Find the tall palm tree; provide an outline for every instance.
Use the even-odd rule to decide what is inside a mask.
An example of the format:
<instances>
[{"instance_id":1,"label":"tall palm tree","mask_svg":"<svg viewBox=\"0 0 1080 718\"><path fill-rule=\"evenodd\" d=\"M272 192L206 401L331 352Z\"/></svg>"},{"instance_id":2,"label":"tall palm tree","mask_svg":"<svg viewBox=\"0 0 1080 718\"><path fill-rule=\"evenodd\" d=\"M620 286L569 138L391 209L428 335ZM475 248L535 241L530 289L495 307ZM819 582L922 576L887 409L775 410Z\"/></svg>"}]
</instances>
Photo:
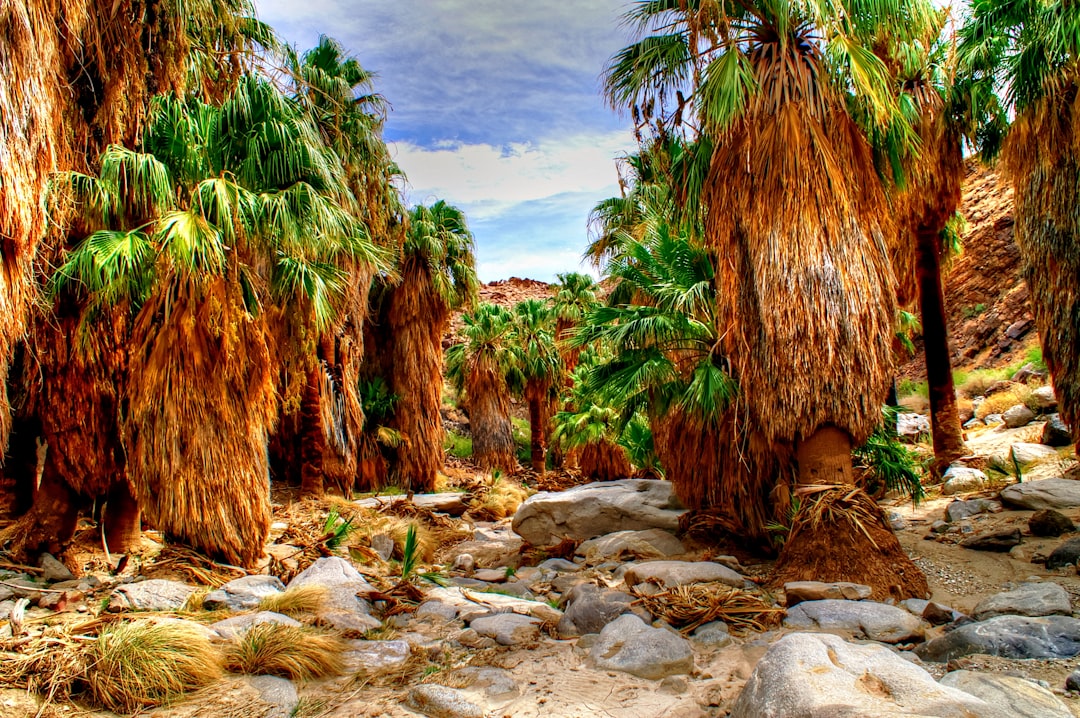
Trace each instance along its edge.
<instances>
[{"instance_id":1,"label":"tall palm tree","mask_svg":"<svg viewBox=\"0 0 1080 718\"><path fill-rule=\"evenodd\" d=\"M0 233L18 246L3 246L5 279L0 294L4 320L0 322L0 374L5 375L12 350L8 328L24 325L30 262L35 262L37 275L48 275L86 228L62 201L53 201L48 213L53 222L45 234L45 179L51 171L89 171L109 143L133 144L139 133L153 92L192 87L207 95L219 95L245 66L253 45L274 46L272 32L255 18L248 0L205 1L154 6L122 0L118 2L31 2L9 7L0 23L0 61L20 74L0 91L0 103L4 106L0 143L24 159L0 187L0 205L17 213L0 212L0 225L13 216L18 226L0 226ZM139 513L129 492L124 453L120 447L119 410L127 375L127 344L131 323L123 310L100 309L94 316L100 331L76 337L85 306L70 297L59 297L51 307L39 302L28 326L21 402L22 441L46 444L41 480L31 472L17 479L34 487L34 505L9 532L15 553L57 548L72 534L77 514L90 497L107 497L104 524L110 547L125 551L139 531ZM6 406L0 406L0 447L4 446L8 415ZM17 205L9 191L22 194Z\"/></svg>"},{"instance_id":2,"label":"tall palm tree","mask_svg":"<svg viewBox=\"0 0 1080 718\"><path fill-rule=\"evenodd\" d=\"M69 174L67 184L80 200L87 221L98 226L57 271L55 286L84 294L90 303L106 306L124 301L135 309L125 432L136 498L159 530L230 562L252 566L260 557L269 525L269 481L266 452L267 433L276 415L273 375L282 347L275 345L270 325L276 313L312 313L319 329L331 324L345 279L339 261L378 261L362 227L339 201L348 195L340 180L340 163L298 106L265 81L246 76L221 106L163 96L154 101L141 154L112 145L102 157L99 176Z\"/></svg>"},{"instance_id":3,"label":"tall palm tree","mask_svg":"<svg viewBox=\"0 0 1080 718\"><path fill-rule=\"evenodd\" d=\"M409 212L409 225L400 263L400 283L390 288L386 306L384 345L388 347L390 390L397 398L390 426L401 434L402 441L396 449L390 476L391 481L415 491L433 491L437 473L442 468L444 434L440 412L443 364L443 338L448 329L451 311L474 304L478 289L473 250L473 236L460 209L440 200L430 206L418 205Z\"/></svg>"},{"instance_id":4,"label":"tall palm tree","mask_svg":"<svg viewBox=\"0 0 1080 718\"><path fill-rule=\"evenodd\" d=\"M521 392L529 406L530 428L530 459L532 470L541 475L545 471L550 419L550 408L558 398L558 392L562 385L565 372L565 367L556 345L552 311L542 299L528 299L516 304L512 310L513 325L509 340L516 355L516 363L521 376Z\"/></svg>"},{"instance_id":5,"label":"tall palm tree","mask_svg":"<svg viewBox=\"0 0 1080 718\"><path fill-rule=\"evenodd\" d=\"M895 280L889 249L893 228L869 141L849 110L853 97L883 124L898 116L898 104L888 67L868 47L879 30L889 23L917 24L925 9L912 3L883 6L854 0L839 6L808 0L784 4L754 0L747 2L638 3L631 12L644 39L616 57L605 79L613 104L632 105L654 120L661 134L680 124L687 103L696 110L695 123L714 145L703 194L706 244L720 260L716 268L718 348L728 359L741 396L722 432L730 449L720 459L719 475L753 497L778 496L773 508L783 507L783 491L818 492L810 486L853 485L852 446L864 442L880 419L880 404L892 375L891 340L896 313ZM875 505L865 496L875 538L866 541L846 519L812 531L794 531L780 556L778 572L803 563L816 564L824 579L866 578L880 595L926 593L925 578L906 557ZM803 503L807 517L832 498L848 490L820 492ZM851 539L841 552L832 552L831 540L842 533Z\"/></svg>"},{"instance_id":6,"label":"tall palm tree","mask_svg":"<svg viewBox=\"0 0 1080 718\"><path fill-rule=\"evenodd\" d=\"M565 409L556 414L552 442L568 453L573 452L577 455L577 466L582 476L595 481L607 481L630 477L632 468L626 449L619 443L620 431L624 423L622 412L613 406L600 404L601 400L597 393L589 390L588 374L593 365L591 361L579 367Z\"/></svg>"},{"instance_id":7,"label":"tall palm tree","mask_svg":"<svg viewBox=\"0 0 1080 718\"><path fill-rule=\"evenodd\" d=\"M555 318L555 339L563 348L562 354L568 376L575 370L581 351L567 344L573 332L581 323L588 312L598 304L599 287L590 275L574 272L557 274L558 281L553 287L552 307Z\"/></svg>"},{"instance_id":8,"label":"tall palm tree","mask_svg":"<svg viewBox=\"0 0 1080 718\"><path fill-rule=\"evenodd\" d=\"M494 304L482 303L471 313L464 315L463 342L452 346L447 353L447 373L463 400L469 416L474 460L484 469L515 473L517 467L510 415L511 386L520 382L516 355L509 343L512 326L512 315L507 309Z\"/></svg>"},{"instance_id":9,"label":"tall palm tree","mask_svg":"<svg viewBox=\"0 0 1080 718\"><path fill-rule=\"evenodd\" d=\"M1077 60L1080 55L1080 8L1060 0L1052 2L981 0L971 5L971 14L960 31L961 80L971 91L973 111L983 108L976 136L985 157L992 157L1002 150L1005 170L1013 185L1016 221L1015 236L1022 258L1045 360L1052 376L1062 416L1076 437L1080 418L1080 217L1077 188L1080 181L1080 155L1076 148L1080 134L1075 100L1080 89Z\"/></svg>"}]
</instances>

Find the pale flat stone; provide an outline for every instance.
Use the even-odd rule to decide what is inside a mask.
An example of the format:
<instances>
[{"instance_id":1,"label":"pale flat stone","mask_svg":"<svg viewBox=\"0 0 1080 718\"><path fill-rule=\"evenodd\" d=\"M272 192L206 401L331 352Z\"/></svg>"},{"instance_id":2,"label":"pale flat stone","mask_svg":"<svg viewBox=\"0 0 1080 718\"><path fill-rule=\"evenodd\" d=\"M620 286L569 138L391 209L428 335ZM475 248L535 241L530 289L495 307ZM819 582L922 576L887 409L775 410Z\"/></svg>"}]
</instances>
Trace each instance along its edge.
<instances>
[{"instance_id":1,"label":"pale flat stone","mask_svg":"<svg viewBox=\"0 0 1080 718\"><path fill-rule=\"evenodd\" d=\"M539 639L540 626L543 622L539 619L529 616L512 613L503 613L480 617L470 622L470 627L480 635L492 638L501 645L508 646L515 646L532 643Z\"/></svg>"},{"instance_id":2,"label":"pale flat stone","mask_svg":"<svg viewBox=\"0 0 1080 718\"><path fill-rule=\"evenodd\" d=\"M658 561L647 561L630 567L624 574L624 580L628 586L632 587L642 583L650 583L663 587L671 587L699 583L717 582L734 587L743 587L746 582L745 578L726 566L714 562Z\"/></svg>"},{"instance_id":3,"label":"pale flat stone","mask_svg":"<svg viewBox=\"0 0 1080 718\"><path fill-rule=\"evenodd\" d=\"M1036 510L1045 509L1067 509L1080 507L1080 482L1061 478L1051 478L1015 484L1007 487L1001 491L1000 496L1003 502L1017 508ZM1049 447L1042 447L1054 452Z\"/></svg>"},{"instance_id":4,"label":"pale flat stone","mask_svg":"<svg viewBox=\"0 0 1080 718\"><path fill-rule=\"evenodd\" d=\"M941 680L939 684L961 690L983 700L988 703L1003 709L1016 718L1072 718L1073 714L1068 707L1050 691L1030 681L1015 676L995 674L986 674L965 670L948 672Z\"/></svg>"},{"instance_id":5,"label":"pale flat stone","mask_svg":"<svg viewBox=\"0 0 1080 718\"><path fill-rule=\"evenodd\" d=\"M784 588L787 606L792 606L804 601L822 600L827 599L860 600L870 599L873 590L868 586L849 582L835 582L829 583L814 581L797 581L785 583Z\"/></svg>"},{"instance_id":6,"label":"pale flat stone","mask_svg":"<svg viewBox=\"0 0 1080 718\"><path fill-rule=\"evenodd\" d=\"M685 548L681 541L670 532L663 529L638 530L620 531L583 542L576 550L577 555L584 556L589 564L597 564L609 560L630 558L647 559L660 559L685 553Z\"/></svg>"},{"instance_id":7,"label":"pale flat stone","mask_svg":"<svg viewBox=\"0 0 1080 718\"><path fill-rule=\"evenodd\" d=\"M589 650L590 661L600 670L615 670L651 680L658 680L667 676L692 673L694 666L693 652L689 642L670 630L649 627L637 616L626 614L607 625L601 632L597 641Z\"/></svg>"},{"instance_id":8,"label":"pale flat stone","mask_svg":"<svg viewBox=\"0 0 1080 718\"><path fill-rule=\"evenodd\" d=\"M891 605L869 601L826 600L800 602L789 610L783 624L791 628L849 632L856 636L864 636L871 640L889 643L898 643L923 639L925 628L922 621L907 611Z\"/></svg>"},{"instance_id":9,"label":"pale flat stone","mask_svg":"<svg viewBox=\"0 0 1080 718\"><path fill-rule=\"evenodd\" d=\"M979 602L971 616L978 621L1003 615L1038 616L1061 615L1072 615L1072 610L1069 595L1061 585L1050 581L1022 584L1017 589L992 595Z\"/></svg>"},{"instance_id":10,"label":"pale flat stone","mask_svg":"<svg viewBox=\"0 0 1080 718\"><path fill-rule=\"evenodd\" d=\"M177 610L183 607L189 597L196 590L194 586L166 579L150 579L148 580L119 586L110 597L109 611L138 610L163 611Z\"/></svg>"}]
</instances>

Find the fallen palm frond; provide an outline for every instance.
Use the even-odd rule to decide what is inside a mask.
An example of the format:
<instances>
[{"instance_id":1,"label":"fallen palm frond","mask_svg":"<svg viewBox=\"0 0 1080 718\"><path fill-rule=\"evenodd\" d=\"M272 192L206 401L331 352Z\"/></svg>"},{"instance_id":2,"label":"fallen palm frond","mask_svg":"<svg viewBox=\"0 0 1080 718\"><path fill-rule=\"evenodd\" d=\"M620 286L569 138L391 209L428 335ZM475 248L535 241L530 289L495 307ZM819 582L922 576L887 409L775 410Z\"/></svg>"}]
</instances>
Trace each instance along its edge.
<instances>
[{"instance_id":1,"label":"fallen palm frond","mask_svg":"<svg viewBox=\"0 0 1080 718\"><path fill-rule=\"evenodd\" d=\"M112 710L129 712L166 703L184 693L214 681L222 675L220 656L205 634L196 627L176 621L159 622L137 621L130 623L120 623L103 629L87 651L85 680L93 701Z\"/></svg>"},{"instance_id":2,"label":"fallen palm frond","mask_svg":"<svg viewBox=\"0 0 1080 718\"><path fill-rule=\"evenodd\" d=\"M287 589L283 592L272 594L265 597L259 603L259 610L279 613L293 617L316 614L325 601L328 591L323 585L306 584Z\"/></svg>"},{"instance_id":3,"label":"fallen palm frond","mask_svg":"<svg viewBox=\"0 0 1080 718\"><path fill-rule=\"evenodd\" d=\"M759 595L718 583L701 583L673 587L661 592L650 595L637 594L637 604L641 605L653 615L663 619L685 634L702 625L719 619L738 632L753 631L761 632L778 623L785 610L775 606Z\"/></svg>"},{"instance_id":4,"label":"fallen palm frond","mask_svg":"<svg viewBox=\"0 0 1080 718\"><path fill-rule=\"evenodd\" d=\"M226 653L225 666L230 672L263 675L274 675L297 680L305 680L341 674L344 669L342 655L348 648L348 644L342 638L305 627L289 626L271 623L265 623L252 626Z\"/></svg>"},{"instance_id":5,"label":"fallen palm frond","mask_svg":"<svg viewBox=\"0 0 1080 718\"><path fill-rule=\"evenodd\" d=\"M142 574L148 578L167 578L179 575L189 582L205 586L218 587L230 581L247 575L246 571L238 567L217 562L196 550L177 544L166 544L155 558L143 567Z\"/></svg>"}]
</instances>

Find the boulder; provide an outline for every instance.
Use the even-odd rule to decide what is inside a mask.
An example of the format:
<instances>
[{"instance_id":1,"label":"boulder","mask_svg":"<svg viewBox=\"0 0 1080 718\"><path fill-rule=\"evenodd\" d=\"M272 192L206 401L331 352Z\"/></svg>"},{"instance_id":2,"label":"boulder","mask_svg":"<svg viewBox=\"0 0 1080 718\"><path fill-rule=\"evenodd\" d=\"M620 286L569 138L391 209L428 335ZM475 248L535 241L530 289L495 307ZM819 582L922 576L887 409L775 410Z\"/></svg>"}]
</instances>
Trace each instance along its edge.
<instances>
[{"instance_id":1,"label":"boulder","mask_svg":"<svg viewBox=\"0 0 1080 718\"><path fill-rule=\"evenodd\" d=\"M692 635L693 642L713 649L723 647L731 643L732 639L729 627L722 621L714 621L702 625L695 629Z\"/></svg>"},{"instance_id":2,"label":"boulder","mask_svg":"<svg viewBox=\"0 0 1080 718\"><path fill-rule=\"evenodd\" d=\"M1054 390L1052 386L1046 385L1034 389L1029 396L1028 401L1033 409L1041 413L1053 412L1058 406L1058 402Z\"/></svg>"},{"instance_id":3,"label":"boulder","mask_svg":"<svg viewBox=\"0 0 1080 718\"><path fill-rule=\"evenodd\" d=\"M76 578L69 568L49 553L42 553L40 560L39 565L42 570L42 576L46 581L53 582L57 582L70 581Z\"/></svg>"},{"instance_id":4,"label":"boulder","mask_svg":"<svg viewBox=\"0 0 1080 718\"><path fill-rule=\"evenodd\" d=\"M930 419L926 416L915 413L898 413L896 417L896 431L898 436L909 441L918 441L921 437L928 436L931 430Z\"/></svg>"},{"instance_id":5,"label":"boulder","mask_svg":"<svg viewBox=\"0 0 1080 718\"><path fill-rule=\"evenodd\" d=\"M679 518L685 511L675 495L671 482L642 479L627 479L615 481L586 484L560 492L541 492L529 498L517 509L512 524L513 530L532 545L541 547L555 545L567 538L580 541L620 531L658 528L673 531L678 530Z\"/></svg>"},{"instance_id":6,"label":"boulder","mask_svg":"<svg viewBox=\"0 0 1080 718\"><path fill-rule=\"evenodd\" d=\"M349 642L350 648L343 655L344 662L348 670L355 672L361 672L368 676L399 670L407 664L411 655L411 646L406 640L353 640Z\"/></svg>"},{"instance_id":7,"label":"boulder","mask_svg":"<svg viewBox=\"0 0 1080 718\"><path fill-rule=\"evenodd\" d=\"M371 605L365 600L358 597L358 593L368 593L374 589L352 565L343 558L333 556L320 558L289 582L288 588L310 585L324 586L328 592L316 617L319 623L333 628L346 635L359 635L381 626L380 621L371 615Z\"/></svg>"},{"instance_id":8,"label":"boulder","mask_svg":"<svg viewBox=\"0 0 1080 718\"><path fill-rule=\"evenodd\" d=\"M268 709L263 709L257 714L262 718L292 718L299 703L299 699L296 687L290 680L276 676L264 675L245 676L239 680L250 687L258 696L259 700L268 705Z\"/></svg>"},{"instance_id":9,"label":"boulder","mask_svg":"<svg viewBox=\"0 0 1080 718\"><path fill-rule=\"evenodd\" d=\"M1071 519L1054 509L1041 509L1031 516L1028 523L1029 529L1033 536L1048 537L1057 537L1064 533L1073 531L1075 527Z\"/></svg>"},{"instance_id":10,"label":"boulder","mask_svg":"<svg viewBox=\"0 0 1080 718\"><path fill-rule=\"evenodd\" d=\"M946 674L940 681L941 685L961 690L983 700L987 703L1003 709L1010 715L1016 718L1072 718L1072 713L1067 706L1049 690L1031 681L1013 675L988 674L965 670L957 670Z\"/></svg>"},{"instance_id":11,"label":"boulder","mask_svg":"<svg viewBox=\"0 0 1080 718\"><path fill-rule=\"evenodd\" d=\"M951 608L935 602L929 601L921 613L922 618L933 626L948 624L957 619L958 613Z\"/></svg>"},{"instance_id":12,"label":"boulder","mask_svg":"<svg viewBox=\"0 0 1080 718\"><path fill-rule=\"evenodd\" d=\"M411 503L417 507L440 513L444 513L454 516L461 516L468 508L464 501L465 494L457 492L447 492L432 494L414 494L411 498ZM377 509L397 504L410 502L409 497L402 495L374 497L354 501L353 503L364 508Z\"/></svg>"},{"instance_id":13,"label":"boulder","mask_svg":"<svg viewBox=\"0 0 1080 718\"><path fill-rule=\"evenodd\" d=\"M773 644L758 662L729 714L731 718L806 718L812 716L895 718L918 716L942 718L1004 718L1009 714L966 692L937 683L927 671L883 646L851 644L834 635L794 633Z\"/></svg>"},{"instance_id":14,"label":"boulder","mask_svg":"<svg viewBox=\"0 0 1080 718\"><path fill-rule=\"evenodd\" d=\"M582 583L572 589L567 598L567 607L558 624L558 633L561 638L567 638L600 632L604 627L624 613L631 612L634 597L624 592L612 590L602 590L594 584Z\"/></svg>"},{"instance_id":15,"label":"boulder","mask_svg":"<svg viewBox=\"0 0 1080 718\"><path fill-rule=\"evenodd\" d=\"M784 625L789 628L849 632L855 636L886 643L898 643L922 640L924 636L924 626L921 620L907 611L887 604L869 601L826 600L802 602L788 610Z\"/></svg>"},{"instance_id":16,"label":"boulder","mask_svg":"<svg viewBox=\"0 0 1080 718\"><path fill-rule=\"evenodd\" d=\"M512 613L498 613L476 618L469 623L470 627L482 636L492 638L501 645L508 646L517 646L535 642L539 639L541 620L533 617Z\"/></svg>"},{"instance_id":17,"label":"boulder","mask_svg":"<svg viewBox=\"0 0 1080 718\"><path fill-rule=\"evenodd\" d=\"M923 661L944 662L976 653L1015 659L1044 658L1070 658L1080 653L1080 620L1063 616L1031 617L1004 615L978 622L965 624L916 648L916 653Z\"/></svg>"},{"instance_id":18,"label":"boulder","mask_svg":"<svg viewBox=\"0 0 1080 718\"><path fill-rule=\"evenodd\" d=\"M943 476L942 496L947 496L978 491L982 490L988 481L986 474L981 470L963 466L953 465L948 468Z\"/></svg>"},{"instance_id":19,"label":"boulder","mask_svg":"<svg viewBox=\"0 0 1080 718\"><path fill-rule=\"evenodd\" d=\"M1016 404L1003 412L1002 417L1004 425L1009 428L1018 428L1026 425L1035 419L1036 413L1023 404Z\"/></svg>"},{"instance_id":20,"label":"boulder","mask_svg":"<svg viewBox=\"0 0 1080 718\"><path fill-rule=\"evenodd\" d=\"M583 566L568 560L560 558L549 558L539 564L537 568L541 570L547 570L561 572L577 572L582 570Z\"/></svg>"},{"instance_id":21,"label":"boulder","mask_svg":"<svg viewBox=\"0 0 1080 718\"><path fill-rule=\"evenodd\" d=\"M455 606L447 604L437 600L427 600L419 605L414 615L418 619L432 617L445 621L451 621L457 618L458 610Z\"/></svg>"},{"instance_id":22,"label":"boulder","mask_svg":"<svg viewBox=\"0 0 1080 718\"><path fill-rule=\"evenodd\" d=\"M250 575L228 582L205 596L203 604L207 610L218 610L243 611L257 608L265 597L283 592L285 588L281 581L276 576L262 575Z\"/></svg>"},{"instance_id":23,"label":"boulder","mask_svg":"<svg viewBox=\"0 0 1080 718\"><path fill-rule=\"evenodd\" d=\"M1035 363L1027 362L1013 375L1013 380L1019 383L1027 383L1033 379L1045 379L1048 373L1044 368L1039 368Z\"/></svg>"},{"instance_id":24,"label":"boulder","mask_svg":"<svg viewBox=\"0 0 1080 718\"><path fill-rule=\"evenodd\" d=\"M995 513L1002 510L1002 506L999 502L983 498L965 500L955 500L946 507L945 520L951 522L955 522L984 513Z\"/></svg>"},{"instance_id":25,"label":"boulder","mask_svg":"<svg viewBox=\"0 0 1080 718\"><path fill-rule=\"evenodd\" d=\"M1042 444L1023 442L1013 443L1009 448L999 450L992 455L991 460L999 462L1012 467L1013 458L1022 466L1057 457L1057 451L1051 447Z\"/></svg>"},{"instance_id":26,"label":"boulder","mask_svg":"<svg viewBox=\"0 0 1080 718\"><path fill-rule=\"evenodd\" d=\"M1046 567L1049 569L1055 569L1080 563L1080 537L1075 537L1065 541L1051 552L1046 561Z\"/></svg>"},{"instance_id":27,"label":"boulder","mask_svg":"<svg viewBox=\"0 0 1080 718\"><path fill-rule=\"evenodd\" d=\"M1065 683L1066 690L1075 691L1080 691L1080 669L1075 669L1066 679L1066 685Z\"/></svg>"},{"instance_id":28,"label":"boulder","mask_svg":"<svg viewBox=\"0 0 1080 718\"><path fill-rule=\"evenodd\" d=\"M971 616L978 621L1003 615L1034 616L1071 615L1072 611L1069 596L1063 587L1051 581L1042 581L1022 584L1016 589L989 596L978 603Z\"/></svg>"},{"instance_id":29,"label":"boulder","mask_svg":"<svg viewBox=\"0 0 1080 718\"><path fill-rule=\"evenodd\" d=\"M489 708L502 708L520 696L521 691L510 672L504 669L488 666L467 666L454 671L455 677L461 677L468 681L466 692L470 695L475 695L483 699Z\"/></svg>"},{"instance_id":30,"label":"boulder","mask_svg":"<svg viewBox=\"0 0 1080 718\"><path fill-rule=\"evenodd\" d=\"M303 624L288 616L273 612L263 611L255 613L236 616L212 624L208 627L216 632L221 638L228 640L235 640L241 637L254 626L269 623L297 627Z\"/></svg>"},{"instance_id":31,"label":"boulder","mask_svg":"<svg viewBox=\"0 0 1080 718\"><path fill-rule=\"evenodd\" d=\"M1001 491L1000 498L1006 504L1017 508L1034 510L1047 509L1067 509L1080 507L1080 482L1061 478L1050 478L1011 485Z\"/></svg>"},{"instance_id":32,"label":"boulder","mask_svg":"<svg viewBox=\"0 0 1080 718\"><path fill-rule=\"evenodd\" d=\"M701 561L696 562L676 561L647 561L630 567L623 576L626 585L631 587L644 583L651 583L659 587L671 587L690 584L718 582L734 587L743 587L746 582L745 578L728 567L718 563Z\"/></svg>"},{"instance_id":33,"label":"boulder","mask_svg":"<svg viewBox=\"0 0 1080 718\"><path fill-rule=\"evenodd\" d=\"M798 581L784 583L784 591L786 599L786 605L790 607L804 601L812 601L828 599L855 600L865 600L870 598L872 590L869 586L847 582L837 582L829 583L814 581Z\"/></svg>"},{"instance_id":34,"label":"boulder","mask_svg":"<svg viewBox=\"0 0 1080 718\"><path fill-rule=\"evenodd\" d=\"M968 549L1003 553L1020 544L1021 540L1020 529L1004 529L968 538L960 542L961 546Z\"/></svg>"},{"instance_id":35,"label":"boulder","mask_svg":"<svg viewBox=\"0 0 1080 718\"><path fill-rule=\"evenodd\" d=\"M1069 427L1061 417L1059 413L1055 413L1050 415L1043 427L1043 431L1040 440L1042 444L1053 447L1062 447L1067 446L1073 443L1071 432Z\"/></svg>"},{"instance_id":36,"label":"boulder","mask_svg":"<svg viewBox=\"0 0 1080 718\"><path fill-rule=\"evenodd\" d=\"M414 687L410 690L405 701L407 707L431 718L485 718L486 712L484 708L472 701L468 695L457 689L435 684L422 684Z\"/></svg>"},{"instance_id":37,"label":"boulder","mask_svg":"<svg viewBox=\"0 0 1080 718\"><path fill-rule=\"evenodd\" d=\"M667 676L692 673L694 666L693 651L688 641L672 631L648 626L635 615L623 615L605 627L589 651L590 660L599 670L614 670L651 680L659 680Z\"/></svg>"},{"instance_id":38,"label":"boulder","mask_svg":"<svg viewBox=\"0 0 1080 718\"><path fill-rule=\"evenodd\" d=\"M681 554L686 550L681 541L670 532L662 529L620 531L585 541L576 550L577 555L584 556L588 564L597 564L609 560L630 559L659 559Z\"/></svg>"},{"instance_id":39,"label":"boulder","mask_svg":"<svg viewBox=\"0 0 1080 718\"><path fill-rule=\"evenodd\" d=\"M177 610L183 607L187 600L196 589L192 586L180 582L163 579L151 579L143 581L119 586L110 596L108 611L115 612L130 610L169 611Z\"/></svg>"}]
</instances>

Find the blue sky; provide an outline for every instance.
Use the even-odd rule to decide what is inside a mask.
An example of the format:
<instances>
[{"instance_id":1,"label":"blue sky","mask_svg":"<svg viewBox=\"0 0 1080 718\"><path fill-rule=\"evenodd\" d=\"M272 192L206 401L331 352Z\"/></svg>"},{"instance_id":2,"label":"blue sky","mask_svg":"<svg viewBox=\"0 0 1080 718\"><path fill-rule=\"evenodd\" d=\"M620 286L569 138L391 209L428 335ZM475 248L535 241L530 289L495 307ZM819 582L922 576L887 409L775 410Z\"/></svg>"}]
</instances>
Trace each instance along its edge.
<instances>
[{"instance_id":1,"label":"blue sky","mask_svg":"<svg viewBox=\"0 0 1080 718\"><path fill-rule=\"evenodd\" d=\"M478 273L484 282L516 276L550 281L556 272L576 270L587 239L586 222L589 209L600 199L618 194L615 158L634 149L630 118L613 113L599 96L599 76L607 59L628 42L620 22L627 0L255 0L260 17L301 50L315 45L321 33L336 39L378 76L376 87L392 105L385 133L395 157L409 179L409 204L443 199L464 209L477 240Z\"/></svg>"}]
</instances>

